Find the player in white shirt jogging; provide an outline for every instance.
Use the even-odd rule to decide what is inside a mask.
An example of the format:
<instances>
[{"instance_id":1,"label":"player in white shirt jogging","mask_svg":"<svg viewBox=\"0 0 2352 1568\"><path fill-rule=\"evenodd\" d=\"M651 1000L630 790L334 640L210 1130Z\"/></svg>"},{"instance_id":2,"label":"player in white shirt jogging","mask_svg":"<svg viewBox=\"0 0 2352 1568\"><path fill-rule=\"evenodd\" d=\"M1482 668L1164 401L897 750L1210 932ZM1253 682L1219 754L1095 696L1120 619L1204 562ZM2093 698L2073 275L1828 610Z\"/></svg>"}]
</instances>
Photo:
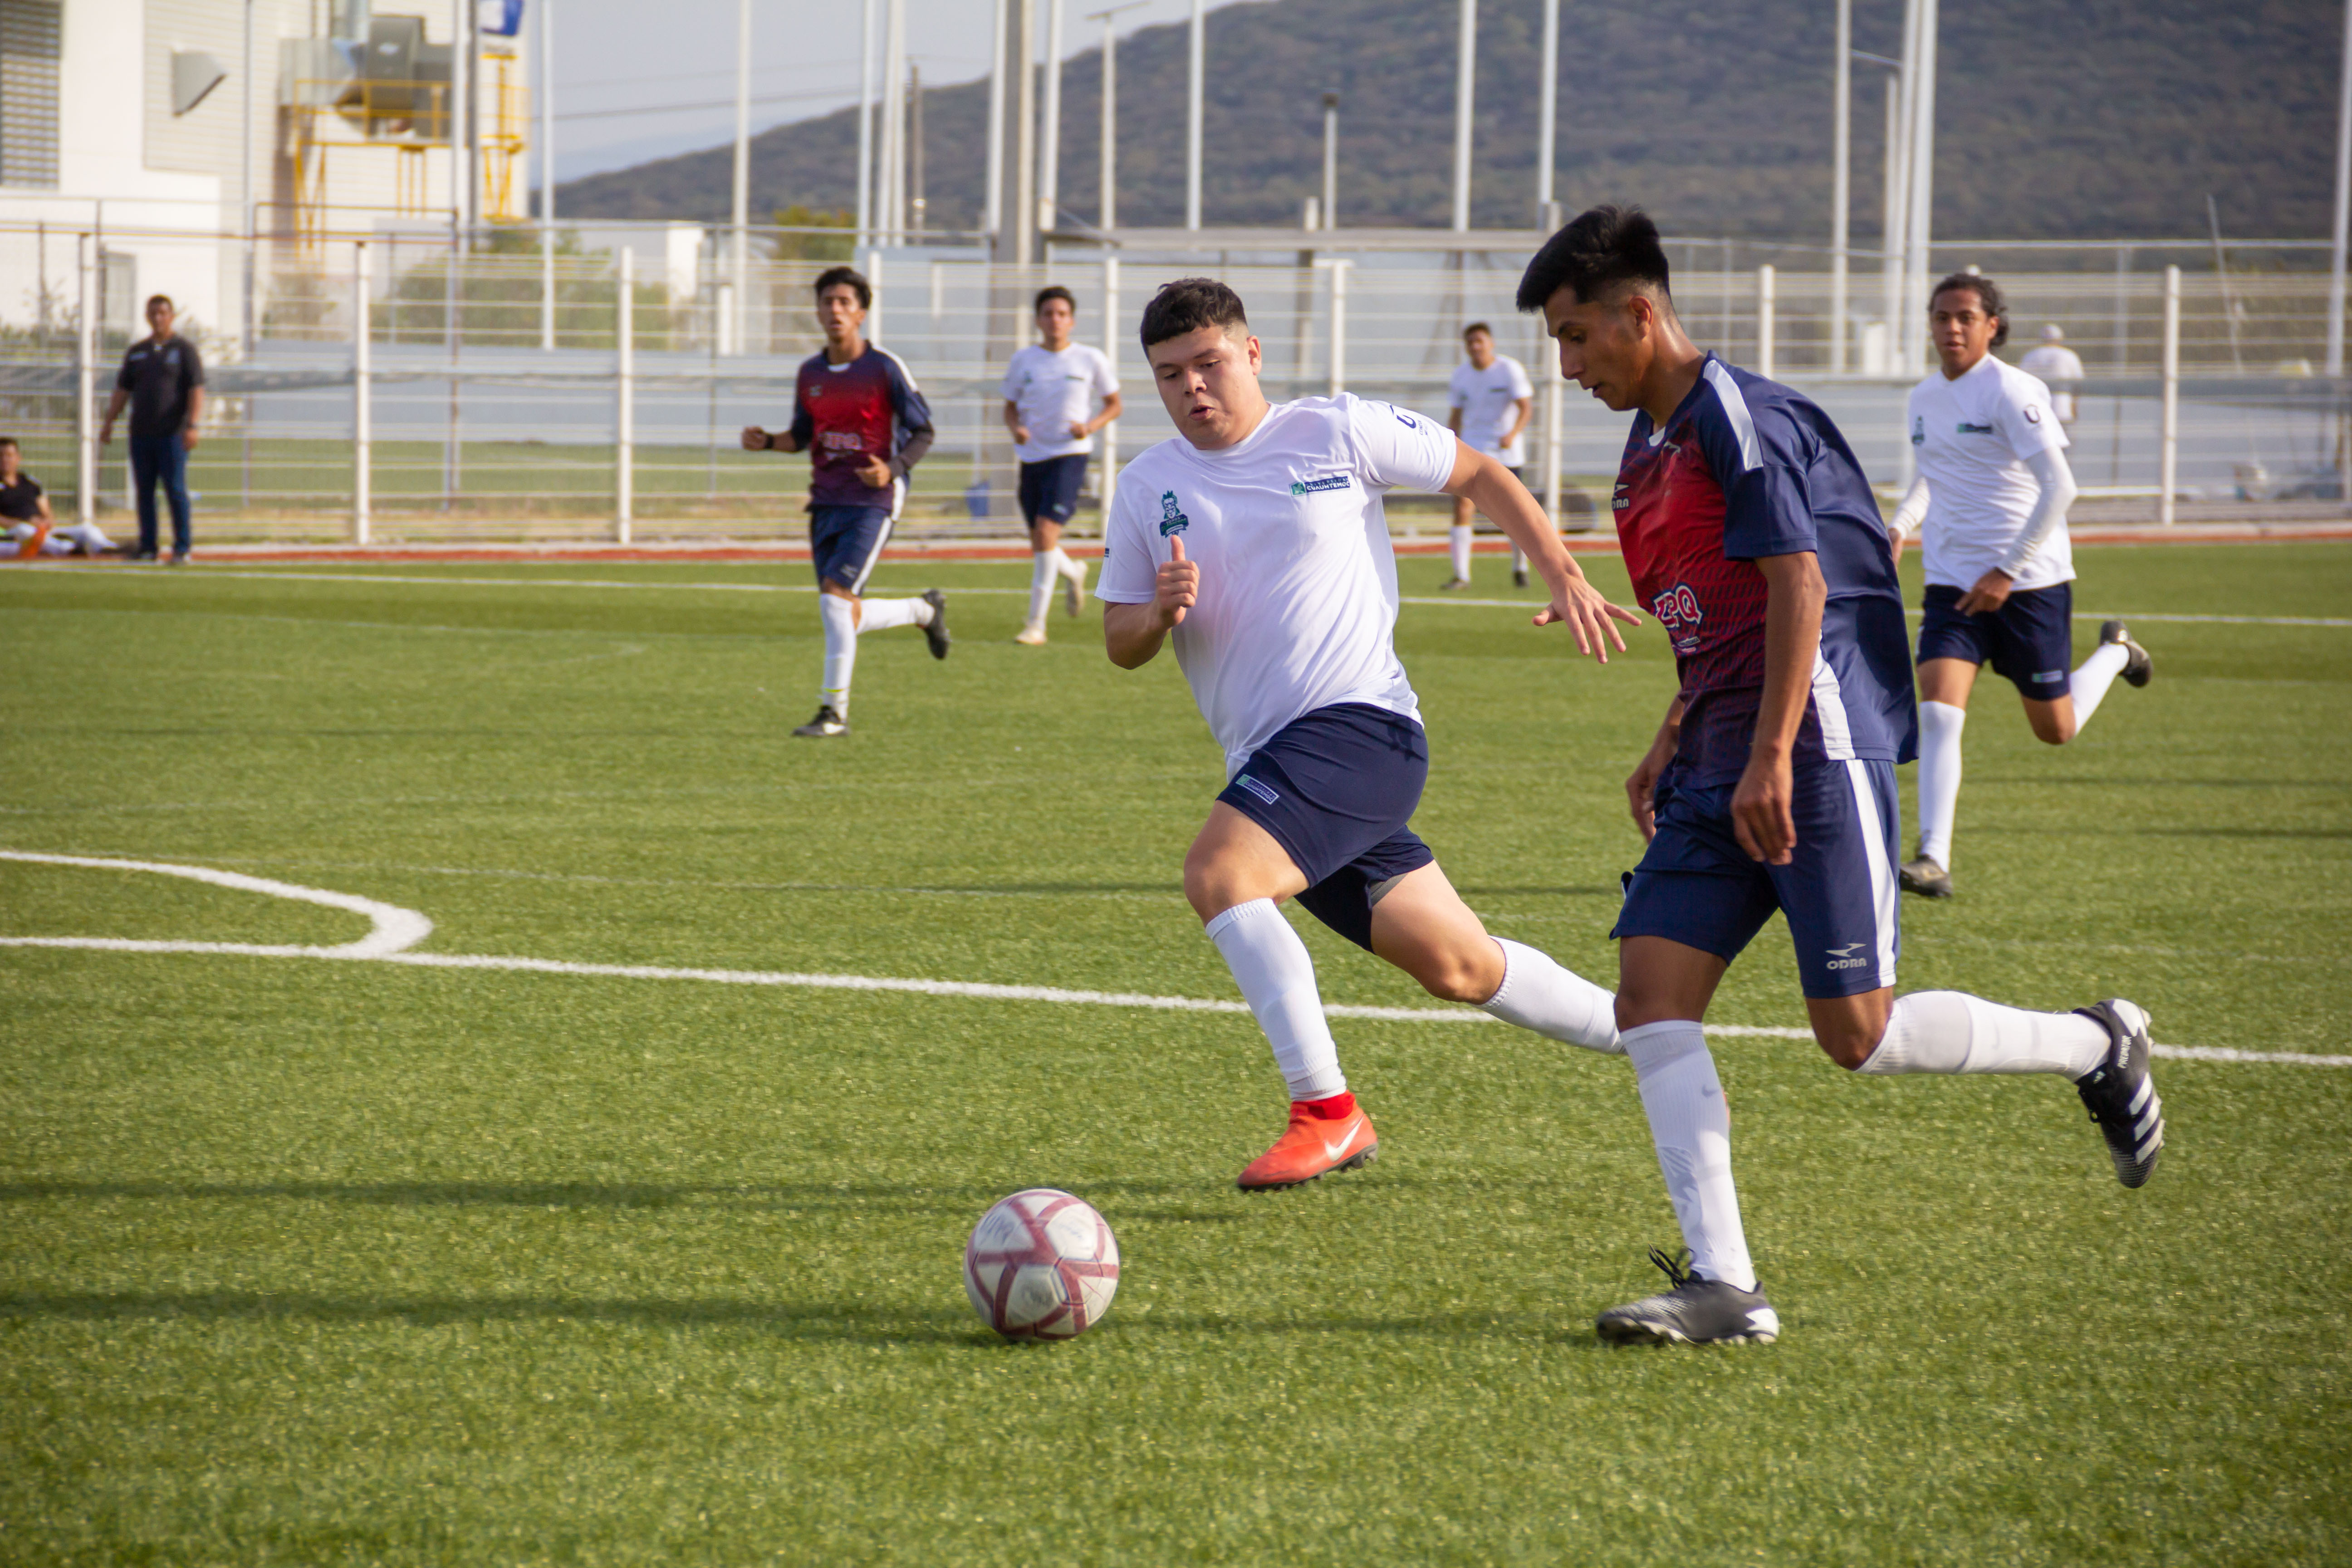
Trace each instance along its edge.
<instances>
[{"instance_id":1,"label":"player in white shirt jogging","mask_svg":"<svg viewBox=\"0 0 2352 1568\"><path fill-rule=\"evenodd\" d=\"M1533 385L1522 363L1496 353L1491 326L1477 321L1464 329L1466 361L1455 368L1450 378L1448 427L1475 451L1493 455L1517 479L1526 463L1521 439L1532 414ZM1470 586L1474 506L1466 497L1455 497L1449 540L1453 576L1440 588L1455 591ZM1514 584L1528 585L1525 553L1515 539L1511 549Z\"/></svg>"},{"instance_id":2,"label":"player in white shirt jogging","mask_svg":"<svg viewBox=\"0 0 2352 1568\"><path fill-rule=\"evenodd\" d=\"M1046 609L1056 576L1064 582L1067 614L1079 615L1087 569L1059 548L1060 533L1076 510L1096 432L1119 416L1122 398L1107 358L1099 350L1072 342L1076 300L1065 287L1050 286L1037 293L1034 309L1042 342L1015 352L1003 379L1003 419L1014 440L1020 463L1019 498L1033 548L1033 576L1026 620L1015 641L1032 647L1045 644Z\"/></svg>"},{"instance_id":3,"label":"player in white shirt jogging","mask_svg":"<svg viewBox=\"0 0 2352 1568\"><path fill-rule=\"evenodd\" d=\"M1899 869L1903 889L1929 897L1951 897L1951 849L1967 703L1979 668L1986 663L2017 686L2033 733L2050 745L2066 744L2087 723L2117 675L2137 688L2148 684L2153 663L2119 619L2104 623L2095 649L2070 674L2073 563L2064 515L2077 490L2063 452L2068 443L2043 383L1990 353L2007 339L2006 310L1997 284L1979 275L1960 272L1941 281L1931 297L1930 323L1940 366L1909 394L1908 422L1918 473L1890 524L1897 552L1913 531L1921 533L1927 587L1917 655L1920 732L1917 787L1920 836L1917 856Z\"/></svg>"},{"instance_id":4,"label":"player in white shirt jogging","mask_svg":"<svg viewBox=\"0 0 2352 1568\"><path fill-rule=\"evenodd\" d=\"M1528 946L1490 937L1408 826L1426 777L1429 758L1415 697L1391 644L1399 593L1381 495L1398 486L1468 497L1523 545L1551 593L1533 624L1569 623L1580 648L1605 662L1608 643L1625 646L1611 621L1637 622L1587 583L1533 500L1497 461L1416 415L1346 395L1269 405L1258 383L1261 354L1238 297L1221 282L1193 278L1165 285L1144 310L1141 339L1162 402L1179 432L1126 468L1106 530L1106 556L1097 585L1110 660L1136 669L1170 642L1224 757L1228 779L1185 860L1184 889L1270 1043L1291 1099L1288 1130L1237 1179L1245 1190L1292 1186L1372 1159L1378 1137L1346 1084L1306 945L1276 907L1291 897L1334 931L1408 973L1428 991L1561 1041L1618 1055L1612 996Z\"/></svg>"}]
</instances>

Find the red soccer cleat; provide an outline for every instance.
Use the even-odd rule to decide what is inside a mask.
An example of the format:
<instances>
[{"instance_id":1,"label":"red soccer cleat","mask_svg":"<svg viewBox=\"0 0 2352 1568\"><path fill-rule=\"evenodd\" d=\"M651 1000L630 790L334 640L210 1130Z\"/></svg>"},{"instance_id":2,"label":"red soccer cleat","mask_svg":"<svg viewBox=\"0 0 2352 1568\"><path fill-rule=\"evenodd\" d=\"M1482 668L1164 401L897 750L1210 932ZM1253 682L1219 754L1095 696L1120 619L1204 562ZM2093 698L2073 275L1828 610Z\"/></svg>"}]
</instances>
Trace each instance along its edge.
<instances>
[{"instance_id":1,"label":"red soccer cleat","mask_svg":"<svg viewBox=\"0 0 2352 1568\"><path fill-rule=\"evenodd\" d=\"M1243 1190L1264 1190L1288 1187L1315 1180L1334 1170L1353 1170L1375 1159L1379 1141L1371 1124L1360 1108L1338 1118L1318 1117L1307 1102L1293 1102L1287 1131L1267 1152L1245 1168L1236 1181Z\"/></svg>"}]
</instances>

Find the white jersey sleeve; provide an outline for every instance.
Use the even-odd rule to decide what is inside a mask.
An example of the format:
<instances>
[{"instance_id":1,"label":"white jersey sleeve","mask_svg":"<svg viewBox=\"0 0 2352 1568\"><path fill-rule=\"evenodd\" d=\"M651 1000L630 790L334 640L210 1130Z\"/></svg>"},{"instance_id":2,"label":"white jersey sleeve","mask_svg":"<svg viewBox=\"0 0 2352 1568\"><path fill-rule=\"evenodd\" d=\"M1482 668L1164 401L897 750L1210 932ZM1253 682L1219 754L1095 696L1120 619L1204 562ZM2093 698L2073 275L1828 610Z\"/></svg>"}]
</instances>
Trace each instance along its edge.
<instances>
[{"instance_id":1,"label":"white jersey sleeve","mask_svg":"<svg viewBox=\"0 0 2352 1568\"><path fill-rule=\"evenodd\" d=\"M1000 384L1000 395L1005 401L1017 403L1021 388L1019 374L1024 350L1016 350L1009 361Z\"/></svg>"},{"instance_id":2,"label":"white jersey sleeve","mask_svg":"<svg viewBox=\"0 0 2352 1568\"><path fill-rule=\"evenodd\" d=\"M1500 363L1506 367L1513 400L1531 398L1534 392L1533 384L1524 365L1511 356L1499 356Z\"/></svg>"},{"instance_id":3,"label":"white jersey sleeve","mask_svg":"<svg viewBox=\"0 0 2352 1568\"><path fill-rule=\"evenodd\" d=\"M1471 392L1465 383L1470 367L1465 363L1456 366L1450 375L1449 382L1448 407L1450 411L1461 411L1467 407Z\"/></svg>"},{"instance_id":4,"label":"white jersey sleeve","mask_svg":"<svg viewBox=\"0 0 2352 1568\"><path fill-rule=\"evenodd\" d=\"M1342 395L1348 437L1360 479L1368 489L1402 489L1429 492L1441 491L1454 471L1460 443L1453 432L1425 417L1385 403Z\"/></svg>"},{"instance_id":5,"label":"white jersey sleeve","mask_svg":"<svg viewBox=\"0 0 2352 1568\"><path fill-rule=\"evenodd\" d=\"M1125 482L1118 487L1105 531L1105 553L1097 577L1095 596L1108 604L1147 604L1156 597L1156 575L1160 561L1144 486Z\"/></svg>"},{"instance_id":6,"label":"white jersey sleeve","mask_svg":"<svg viewBox=\"0 0 2352 1568\"><path fill-rule=\"evenodd\" d=\"M2001 434L2014 458L2028 465L2041 452L2062 449L2070 444L2055 412L2048 388L2039 379L2019 371L2002 377Z\"/></svg>"},{"instance_id":7,"label":"white jersey sleeve","mask_svg":"<svg viewBox=\"0 0 2352 1568\"><path fill-rule=\"evenodd\" d=\"M1088 352L1092 363L1092 389L1098 397L1106 398L1118 392L1119 386L1108 357L1098 350L1089 348Z\"/></svg>"}]
</instances>

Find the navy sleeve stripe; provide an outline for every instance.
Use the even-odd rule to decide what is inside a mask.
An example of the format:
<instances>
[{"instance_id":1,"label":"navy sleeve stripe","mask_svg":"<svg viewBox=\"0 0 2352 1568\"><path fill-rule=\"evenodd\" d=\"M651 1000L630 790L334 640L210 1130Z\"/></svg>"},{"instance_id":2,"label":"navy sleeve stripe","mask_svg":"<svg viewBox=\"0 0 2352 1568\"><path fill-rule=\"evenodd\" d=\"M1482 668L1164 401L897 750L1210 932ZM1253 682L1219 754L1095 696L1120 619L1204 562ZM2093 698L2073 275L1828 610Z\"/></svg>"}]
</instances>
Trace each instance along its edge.
<instances>
[{"instance_id":1,"label":"navy sleeve stripe","mask_svg":"<svg viewBox=\"0 0 2352 1568\"><path fill-rule=\"evenodd\" d=\"M1704 374L1725 413L1738 439L1742 473L1751 472L1761 466L1760 448L1753 418L1743 395L1729 370L1721 361L1710 358L1706 364Z\"/></svg>"}]
</instances>

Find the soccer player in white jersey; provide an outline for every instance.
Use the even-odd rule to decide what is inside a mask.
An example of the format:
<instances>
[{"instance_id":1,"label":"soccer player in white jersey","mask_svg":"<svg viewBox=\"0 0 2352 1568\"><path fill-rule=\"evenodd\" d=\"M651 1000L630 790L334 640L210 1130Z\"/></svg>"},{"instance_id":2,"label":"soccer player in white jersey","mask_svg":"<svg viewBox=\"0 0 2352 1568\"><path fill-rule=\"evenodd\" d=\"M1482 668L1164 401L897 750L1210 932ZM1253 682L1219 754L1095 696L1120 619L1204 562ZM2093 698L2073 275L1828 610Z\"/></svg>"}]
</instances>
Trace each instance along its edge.
<instances>
[{"instance_id":1,"label":"soccer player in white jersey","mask_svg":"<svg viewBox=\"0 0 2352 1568\"><path fill-rule=\"evenodd\" d=\"M1919 710L1918 849L1899 873L1905 890L1928 897L1951 896L1952 838L1961 772L1961 739L1969 698L1980 667L1987 662L2017 687L2034 735L2053 746L2067 743L2086 724L2118 675L2136 688L2148 684L2152 661L2118 619L2104 623L2095 649L2070 674L2073 563L2064 512L2077 492L2063 450L2068 444L2043 383L1991 353L2006 340L2007 316L1998 284L1979 275L1961 272L1941 281L1931 299L1930 323L1940 364L1909 395L1908 423L1918 473L1890 524L1898 550L1912 532L1921 532L1927 588L1917 652Z\"/></svg>"},{"instance_id":2,"label":"soccer player in white jersey","mask_svg":"<svg viewBox=\"0 0 2352 1568\"><path fill-rule=\"evenodd\" d=\"M1521 363L1496 352L1491 326L1476 321L1464 330L1466 360L1455 368L1450 378L1448 427L1475 450L1493 456L1517 479L1526 461L1521 440L1531 415L1534 387ZM1470 586L1474 507L1466 497L1455 497L1449 540L1453 577L1440 587L1455 591ZM1524 587L1528 582L1524 552L1515 539L1511 547L1514 584Z\"/></svg>"},{"instance_id":3,"label":"soccer player in white jersey","mask_svg":"<svg viewBox=\"0 0 2352 1568\"><path fill-rule=\"evenodd\" d=\"M2040 344L2021 356L2019 368L2043 382L2049 389L2061 426L2071 427L2077 417L2075 387L2084 379L2084 368L2079 354L2065 345L2063 330L2053 321L2042 327Z\"/></svg>"},{"instance_id":4,"label":"soccer player in white jersey","mask_svg":"<svg viewBox=\"0 0 2352 1568\"><path fill-rule=\"evenodd\" d=\"M1122 407L1119 390L1106 356L1097 349L1074 342L1075 299L1068 289L1053 285L1038 292L1034 308L1041 342L1015 352L1003 379L1003 419L1015 443L1019 465L1019 499L1033 548L1033 575L1026 621L1015 642L1036 647L1047 641L1045 622L1053 585L1058 576L1064 584L1067 614L1078 616L1087 570L1060 549L1059 539L1076 507L1096 432L1118 418Z\"/></svg>"},{"instance_id":5,"label":"soccer player in white jersey","mask_svg":"<svg viewBox=\"0 0 2352 1568\"><path fill-rule=\"evenodd\" d=\"M1258 383L1261 354L1238 297L1222 282L1192 278L1164 286L1144 310L1141 338L1159 394L1179 433L1126 468L1107 529L1107 552L1097 586L1110 660L1135 669L1170 642L1225 759L1228 781L1186 858L1183 887L1271 1045L1292 1101L1286 1132L1238 1178L1244 1190L1291 1186L1371 1159L1378 1138L1343 1077L1307 948L1276 905L1293 898L1328 927L1409 973L1428 991L1557 1039L1615 1054L1611 996L1528 946L1490 937L1407 825L1425 783L1429 755L1414 694L1391 645L1399 594L1381 496L1395 486L1467 496L1523 545L1551 593L1534 624L1569 623L1580 648L1605 661L1607 643L1624 646L1611 620L1637 621L1587 584L1533 500L1497 461L1416 415L1346 395L1269 405Z\"/></svg>"}]
</instances>

